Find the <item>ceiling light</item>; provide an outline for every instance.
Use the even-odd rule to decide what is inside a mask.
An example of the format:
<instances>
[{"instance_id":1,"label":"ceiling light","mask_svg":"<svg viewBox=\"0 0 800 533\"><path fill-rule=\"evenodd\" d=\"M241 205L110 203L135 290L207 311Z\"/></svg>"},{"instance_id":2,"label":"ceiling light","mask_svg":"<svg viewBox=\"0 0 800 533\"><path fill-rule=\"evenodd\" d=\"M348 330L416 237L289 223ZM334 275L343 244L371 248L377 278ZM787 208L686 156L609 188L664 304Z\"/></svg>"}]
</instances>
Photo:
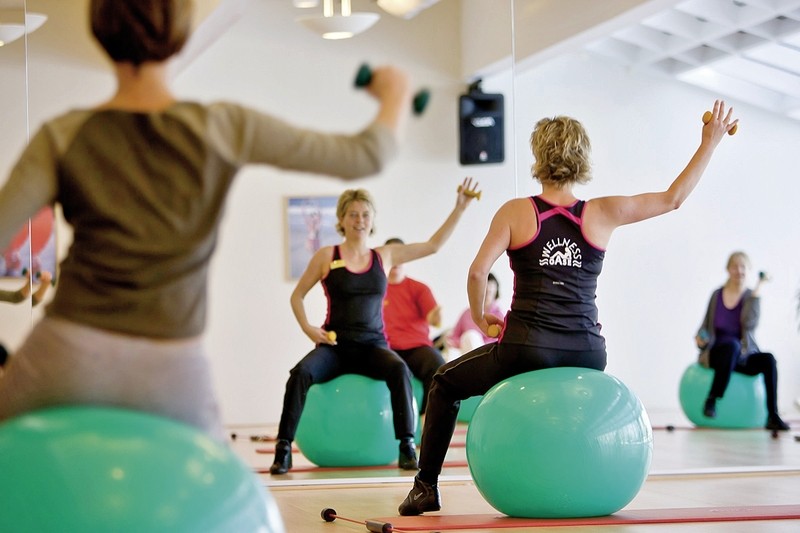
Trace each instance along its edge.
<instances>
[{"instance_id":1,"label":"ceiling light","mask_svg":"<svg viewBox=\"0 0 800 533\"><path fill-rule=\"evenodd\" d=\"M317 7L319 3L319 0L293 0L294 7L299 8L310 8Z\"/></svg>"},{"instance_id":2,"label":"ceiling light","mask_svg":"<svg viewBox=\"0 0 800 533\"><path fill-rule=\"evenodd\" d=\"M35 13L27 13L25 16L25 24L7 23L0 23L0 47L8 44L20 38L27 33L31 33L40 27L47 19L46 15Z\"/></svg>"},{"instance_id":3,"label":"ceiling light","mask_svg":"<svg viewBox=\"0 0 800 533\"><path fill-rule=\"evenodd\" d=\"M421 11L429 7L440 0L377 0L378 6L392 15L403 18L408 19L412 18Z\"/></svg>"},{"instance_id":4,"label":"ceiling light","mask_svg":"<svg viewBox=\"0 0 800 533\"><path fill-rule=\"evenodd\" d=\"M352 37L368 29L378 21L380 17L377 13L361 12L352 13L350 0L339 0L340 12L336 15L334 7L334 0L323 0L323 14L299 17L295 20L310 30L327 39L343 39Z\"/></svg>"}]
</instances>

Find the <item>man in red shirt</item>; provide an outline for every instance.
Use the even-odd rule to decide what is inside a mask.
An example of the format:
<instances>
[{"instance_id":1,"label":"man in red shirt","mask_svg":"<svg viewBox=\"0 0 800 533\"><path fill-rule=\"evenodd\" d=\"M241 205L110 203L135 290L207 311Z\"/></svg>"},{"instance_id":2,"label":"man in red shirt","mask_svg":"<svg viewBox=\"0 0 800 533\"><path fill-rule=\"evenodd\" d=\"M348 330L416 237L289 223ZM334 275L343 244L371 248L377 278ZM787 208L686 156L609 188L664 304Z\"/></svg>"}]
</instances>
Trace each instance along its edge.
<instances>
[{"instance_id":1,"label":"man in red shirt","mask_svg":"<svg viewBox=\"0 0 800 533\"><path fill-rule=\"evenodd\" d=\"M385 331L388 338L389 345L406 363L414 376L423 383L423 398L419 413L424 414L427 401L427 394L435 372L445 361L440 351L435 348L429 334L429 326L439 327L441 320L441 311L429 287L424 284L405 275L403 264L394 266L390 271L383 308ZM390 238L385 244L404 244L400 238Z\"/></svg>"}]
</instances>

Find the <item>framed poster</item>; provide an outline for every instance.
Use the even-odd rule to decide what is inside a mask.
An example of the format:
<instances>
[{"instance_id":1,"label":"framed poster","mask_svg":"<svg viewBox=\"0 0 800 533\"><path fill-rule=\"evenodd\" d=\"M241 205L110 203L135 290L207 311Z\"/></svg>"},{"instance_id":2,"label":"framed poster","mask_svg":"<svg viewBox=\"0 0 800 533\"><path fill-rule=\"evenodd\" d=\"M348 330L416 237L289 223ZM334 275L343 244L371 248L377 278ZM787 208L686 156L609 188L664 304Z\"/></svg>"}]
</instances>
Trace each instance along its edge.
<instances>
[{"instance_id":1,"label":"framed poster","mask_svg":"<svg viewBox=\"0 0 800 533\"><path fill-rule=\"evenodd\" d=\"M335 227L337 222L336 211L338 196L304 196L304 197L287 197L285 212L287 277L293 280L299 278L306 268L313 254L322 247L340 243L342 238L337 232Z\"/></svg>"}]
</instances>

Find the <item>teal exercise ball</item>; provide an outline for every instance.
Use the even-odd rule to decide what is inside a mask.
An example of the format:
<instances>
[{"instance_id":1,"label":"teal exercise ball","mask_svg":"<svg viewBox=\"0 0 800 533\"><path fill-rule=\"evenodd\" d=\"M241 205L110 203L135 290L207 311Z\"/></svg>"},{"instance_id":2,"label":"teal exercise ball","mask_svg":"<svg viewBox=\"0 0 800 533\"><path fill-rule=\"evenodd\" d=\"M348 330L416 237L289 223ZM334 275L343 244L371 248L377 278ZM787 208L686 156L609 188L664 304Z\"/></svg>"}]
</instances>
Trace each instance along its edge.
<instances>
[{"instance_id":1,"label":"teal exercise ball","mask_svg":"<svg viewBox=\"0 0 800 533\"><path fill-rule=\"evenodd\" d=\"M283 533L284 527L275 503L254 474L228 446L187 425L146 413L110 408L70 406L44 409L25 414L0 424L0 531L28 533L75 532L87 533L115 531L119 533L236 532Z\"/></svg>"},{"instance_id":2,"label":"teal exercise ball","mask_svg":"<svg viewBox=\"0 0 800 533\"><path fill-rule=\"evenodd\" d=\"M422 405L424 393L424 386L421 380L413 376L412 381L412 389L417 408L415 413L419 413ZM416 442L421 442L422 426L420 422L419 416L417 416L417 421L415 433L415 438Z\"/></svg>"},{"instance_id":3,"label":"teal exercise ball","mask_svg":"<svg viewBox=\"0 0 800 533\"><path fill-rule=\"evenodd\" d=\"M679 398L682 410L689 420L696 426L705 427L738 429L764 427L767 417L764 382L762 375L750 376L736 372L732 373L730 381L723 398L718 399L716 403L716 418L707 418L703 413L704 405L714 377L714 370L695 363L685 369L679 384Z\"/></svg>"},{"instance_id":4,"label":"teal exercise ball","mask_svg":"<svg viewBox=\"0 0 800 533\"><path fill-rule=\"evenodd\" d=\"M513 517L536 518L572 518L610 515L627 505L638 493L648 473L652 457L653 434L647 413L637 396L617 378L593 369L561 367L523 373L500 382L487 392L475 411L467 432L466 448L469 467L476 486L487 502L500 512Z\"/></svg>"},{"instance_id":5,"label":"teal exercise ball","mask_svg":"<svg viewBox=\"0 0 800 533\"><path fill-rule=\"evenodd\" d=\"M474 415L474 413L482 399L484 396L473 396L461 401L459 411L456 419L461 422L469 423Z\"/></svg>"},{"instance_id":6,"label":"teal exercise ball","mask_svg":"<svg viewBox=\"0 0 800 533\"><path fill-rule=\"evenodd\" d=\"M394 435L393 414L387 383L357 374L344 374L328 382L315 384L310 387L296 433L296 444L304 456L315 465L326 467L341 467L386 465L398 459L398 441Z\"/></svg>"}]
</instances>

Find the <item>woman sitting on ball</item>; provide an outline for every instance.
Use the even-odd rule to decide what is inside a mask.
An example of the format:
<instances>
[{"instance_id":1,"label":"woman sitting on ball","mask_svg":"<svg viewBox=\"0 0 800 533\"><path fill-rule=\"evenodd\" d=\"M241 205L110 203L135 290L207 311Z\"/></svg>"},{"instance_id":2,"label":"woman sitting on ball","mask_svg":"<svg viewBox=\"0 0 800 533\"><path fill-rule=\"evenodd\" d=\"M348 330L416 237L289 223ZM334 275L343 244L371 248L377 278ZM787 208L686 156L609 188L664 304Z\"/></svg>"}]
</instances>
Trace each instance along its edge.
<instances>
[{"instance_id":1,"label":"woman sitting on ball","mask_svg":"<svg viewBox=\"0 0 800 533\"><path fill-rule=\"evenodd\" d=\"M400 515L415 515L440 509L441 503L437 482L456 423L461 400L486 393L492 386L509 377L533 370L568 366L604 370L606 363L605 341L601 334L595 299L597 280L611 235L617 227L651 218L678 208L698 183L723 135L737 124L720 100L714 103L712 118L703 127L700 145L688 164L666 191L632 196L611 196L581 202L573 194L573 185L590 181L590 141L579 121L563 116L542 119L536 125L531 137L531 146L535 161L531 172L543 188L539 196L509 200L499 209L469 270L468 295L473 320L487 335L491 325L503 325L499 342L478 348L441 367L435 376L429 395L420 453L420 470L408 496L399 508ZM490 269L503 252L507 253L515 277L512 307L504 319L484 312L485 287Z\"/></svg>"},{"instance_id":2,"label":"woman sitting on ball","mask_svg":"<svg viewBox=\"0 0 800 533\"><path fill-rule=\"evenodd\" d=\"M768 281L768 276L762 272L754 289L746 288L747 272L750 264L748 256L744 252L738 251L731 254L727 263L728 279L723 286L712 293L703 323L696 337L697 346L701 349L699 360L701 365L714 370L714 378L702 412L709 418L716 418L716 400L723 397L734 371L749 375L763 374L766 392L767 418L765 428L771 430L788 430L789 426L781 419L777 411L777 387L778 375L776 361L773 354L760 351L755 341L754 332L759 320L760 310L760 290L763 282Z\"/></svg>"},{"instance_id":3,"label":"woman sitting on ball","mask_svg":"<svg viewBox=\"0 0 800 533\"><path fill-rule=\"evenodd\" d=\"M368 246L368 238L374 231L375 204L368 192L362 189L347 190L338 198L336 230L345 238L340 245L323 247L314 254L291 295L291 306L299 325L315 346L291 371L286 386L273 463L269 472L274 475L285 474L292 466L291 448L310 387L314 384L326 382L346 373L354 373L385 381L390 391L395 435L399 442L399 469L417 470L417 461L414 434L415 415L410 371L402 358L388 347L383 322L383 302L388 283L387 274L396 264L402 264L436 253L450 236L464 211L471 201L477 185L468 177L459 189L455 206L445 221L427 241L409 244L388 244L372 249ZM322 283L328 300L328 312L324 326L320 327L309 322L304 305L304 297L318 283Z\"/></svg>"}]
</instances>

